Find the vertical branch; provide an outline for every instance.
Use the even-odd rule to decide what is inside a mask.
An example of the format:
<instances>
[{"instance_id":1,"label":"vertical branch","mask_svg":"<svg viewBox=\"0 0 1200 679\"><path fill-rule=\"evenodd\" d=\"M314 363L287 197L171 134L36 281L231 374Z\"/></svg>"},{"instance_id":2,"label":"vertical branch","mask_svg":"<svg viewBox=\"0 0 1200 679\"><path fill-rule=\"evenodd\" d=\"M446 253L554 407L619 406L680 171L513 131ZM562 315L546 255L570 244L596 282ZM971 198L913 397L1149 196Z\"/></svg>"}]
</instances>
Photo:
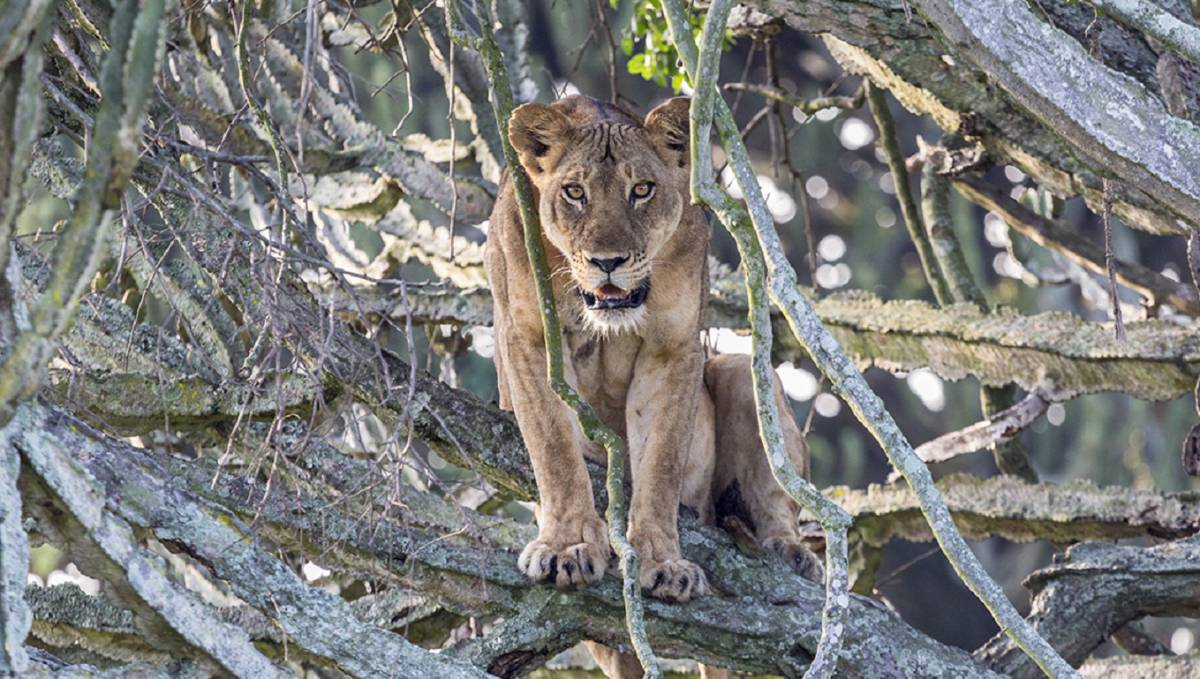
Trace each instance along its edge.
<instances>
[{"instance_id":1,"label":"vertical branch","mask_svg":"<svg viewBox=\"0 0 1200 679\"><path fill-rule=\"evenodd\" d=\"M883 91L868 81L864 83L870 108L879 132L880 146L894 180L896 193L907 229L920 258L925 275L939 307L959 303L969 303L986 312L988 306L985 296L975 283L953 230L948 203L949 182L936 174L928 162L923 170L921 189L921 212L917 211L893 119ZM1036 483L1038 477L1019 441L1013 440L994 447L994 459L1001 472L1015 475ZM1013 406L1013 388L982 387L980 393L981 408L985 417Z\"/></svg>"},{"instance_id":2,"label":"vertical branch","mask_svg":"<svg viewBox=\"0 0 1200 679\"><path fill-rule=\"evenodd\" d=\"M236 62L239 83L247 105L252 111L267 137L267 141L272 151L280 194L286 198L289 191L285 165L280 143L269 115L254 96L247 49L247 33L249 29L249 10L253 2L246 0L242 1L236 31ZM286 220L290 206L279 205L281 218ZM308 85L308 73L306 69L302 89ZM281 235L279 244L283 243ZM302 154L303 150L302 143L300 147Z\"/></svg>"},{"instance_id":3,"label":"vertical branch","mask_svg":"<svg viewBox=\"0 0 1200 679\"><path fill-rule=\"evenodd\" d=\"M931 163L926 163L922 172L921 187L921 207L925 231L937 272L944 281L949 296L946 303L968 303L985 312L989 310L989 305L984 294L976 283L955 233L949 207L949 180L937 174Z\"/></svg>"},{"instance_id":4,"label":"vertical branch","mask_svg":"<svg viewBox=\"0 0 1200 679\"><path fill-rule=\"evenodd\" d=\"M970 303L985 312L990 310L985 296L972 275L954 230L949 208L949 180L937 174L931 163L926 163L922 172L921 191L921 204L925 227L937 268L950 295L949 303ZM1020 441L1015 439L992 446L995 464L1002 473L1015 475L1033 483L1038 483L1038 475ZM1013 387L984 387L980 389L981 410L986 418L1013 406L1015 400Z\"/></svg>"},{"instance_id":5,"label":"vertical branch","mask_svg":"<svg viewBox=\"0 0 1200 679\"><path fill-rule=\"evenodd\" d=\"M41 381L41 370L51 355L54 340L69 328L80 300L105 255L104 241L112 212L119 207L124 189L138 159L142 137L141 128L165 38L163 27L164 0L150 0L140 3L125 0L116 6L109 35L111 47L100 72L102 100L94 122L92 142L87 151L84 179L75 197L75 210L55 242L50 279L43 294L31 312L31 329L17 338L7 359L0 367L0 427L12 417L16 402L34 393Z\"/></svg>"},{"instance_id":6,"label":"vertical branch","mask_svg":"<svg viewBox=\"0 0 1200 679\"><path fill-rule=\"evenodd\" d=\"M22 500L16 484L20 468L18 452L7 442L7 436L0 430L0 676L23 676L28 668L28 658L23 646L31 626L32 614L24 596L29 568L30 551L26 534L22 523Z\"/></svg>"},{"instance_id":7,"label":"vertical branch","mask_svg":"<svg viewBox=\"0 0 1200 679\"><path fill-rule=\"evenodd\" d=\"M826 533L826 598L822 616L822 636L815 656L806 673L806 677L830 677L835 670L843 639L849 599L848 595L847 530L852 522L850 515L826 498L796 470L786 449L773 388L773 367L771 362L772 330L763 256L749 219L739 204L718 188L712 179L711 132L719 59L725 24L732 5L727 1L717 1L711 6L702 30L698 64L693 72L696 86L690 114L693 200L707 204L735 238L745 273L753 347L752 374L760 436L774 477L792 498L818 517Z\"/></svg>"},{"instance_id":8,"label":"vertical branch","mask_svg":"<svg viewBox=\"0 0 1200 679\"><path fill-rule=\"evenodd\" d=\"M944 306L950 303L952 296L946 280L938 270L934 252L926 235L919 211L913 197L903 156L900 149L893 118L888 107L884 92L868 80L863 82L869 107L879 132L879 145L883 152L890 172L893 178L896 196L901 208L902 217L919 256L923 270L939 305Z\"/></svg>"},{"instance_id":9,"label":"vertical branch","mask_svg":"<svg viewBox=\"0 0 1200 679\"><path fill-rule=\"evenodd\" d=\"M20 22L12 28L7 38L8 45L0 46L0 361L21 331L16 310L21 279L20 265L15 262L10 276L8 270L11 233L23 200L21 189L32 153L32 146L40 130L44 106L39 78L43 62L42 44L48 29L47 11L52 3L22 5L13 2L0 19L11 18L12 14L23 12ZM22 522L22 500L17 488L20 466L19 457L0 432L0 676L24 676L29 664L24 645L31 626L32 614L25 597L30 554L28 540ZM12 47L6 62L3 47ZM26 40L23 53L14 49Z\"/></svg>"},{"instance_id":10,"label":"vertical branch","mask_svg":"<svg viewBox=\"0 0 1200 679\"><path fill-rule=\"evenodd\" d=\"M569 385L564 375L562 352L562 336L549 269L543 245L540 221L534 207L530 182L508 138L509 121L513 105L512 91L506 66L492 32L492 16L479 17L481 36L470 36L457 15L456 3L452 0L446 3L449 30L453 40L479 50L490 78L492 93L491 99L505 157L523 225L525 246L533 272L542 319L547 358L548 380L556 394L575 412L582 430L589 439L602 445L607 453L606 485L608 505L605 515L608 524L609 538L620 560L627 625L633 647L647 677L660 677L660 671L646 634L639 576L640 564L636 552L627 539L627 513L624 488L626 453L622 439L602 423L586 401Z\"/></svg>"},{"instance_id":11,"label":"vertical branch","mask_svg":"<svg viewBox=\"0 0 1200 679\"><path fill-rule=\"evenodd\" d=\"M6 63L0 54L0 280L4 277L8 259L10 238L17 214L22 206L22 188L32 153L33 144L40 132L44 107L39 79L43 62L42 44L48 29L48 10L53 3L22 5L14 3L7 11L15 13L24 10L20 23L12 29L8 42L20 44L24 39L29 41L19 59L14 54L12 61ZM0 335L0 346L14 338ZM9 17L0 16L1 25Z\"/></svg>"},{"instance_id":12,"label":"vertical branch","mask_svg":"<svg viewBox=\"0 0 1200 679\"><path fill-rule=\"evenodd\" d=\"M1109 293L1114 323L1114 327L1116 339L1121 342L1125 341L1126 335L1123 319L1115 270L1115 259L1111 220L1113 197L1113 189L1111 180L1106 177L1103 181L1103 200L1102 217L1104 230L1105 264L1109 287Z\"/></svg>"},{"instance_id":13,"label":"vertical branch","mask_svg":"<svg viewBox=\"0 0 1200 679\"><path fill-rule=\"evenodd\" d=\"M873 392L853 362L822 323L798 287L796 274L786 257L732 114L722 98L715 98L715 121L740 190L745 196L758 241L767 259L770 296L782 311L796 337L866 429L877 439L894 467L904 475L918 499L931 530L958 576L987 608L1004 632L1049 675L1068 677L1079 676L1012 606L999 586L990 578L957 529L927 467L917 456L878 396ZM715 87L712 71L705 80L698 71L698 54L681 0L662 0L673 42L693 83L706 83L695 88L698 94ZM709 10L710 19L726 1L717 0Z\"/></svg>"}]
</instances>

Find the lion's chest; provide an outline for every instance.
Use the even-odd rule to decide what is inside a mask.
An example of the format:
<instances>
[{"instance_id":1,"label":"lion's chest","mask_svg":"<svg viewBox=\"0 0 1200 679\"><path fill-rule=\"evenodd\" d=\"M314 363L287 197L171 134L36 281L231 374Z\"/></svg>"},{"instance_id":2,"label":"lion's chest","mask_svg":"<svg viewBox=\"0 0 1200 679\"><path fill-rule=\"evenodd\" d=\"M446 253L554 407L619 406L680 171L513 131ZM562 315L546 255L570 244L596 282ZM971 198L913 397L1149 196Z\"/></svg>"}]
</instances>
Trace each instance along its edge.
<instances>
[{"instance_id":1,"label":"lion's chest","mask_svg":"<svg viewBox=\"0 0 1200 679\"><path fill-rule=\"evenodd\" d=\"M623 436L625 432L625 403L642 339L635 336L627 335L601 339L585 331L575 332L568 331L565 335L568 351L564 351L564 359L570 362L577 388L605 423Z\"/></svg>"}]
</instances>

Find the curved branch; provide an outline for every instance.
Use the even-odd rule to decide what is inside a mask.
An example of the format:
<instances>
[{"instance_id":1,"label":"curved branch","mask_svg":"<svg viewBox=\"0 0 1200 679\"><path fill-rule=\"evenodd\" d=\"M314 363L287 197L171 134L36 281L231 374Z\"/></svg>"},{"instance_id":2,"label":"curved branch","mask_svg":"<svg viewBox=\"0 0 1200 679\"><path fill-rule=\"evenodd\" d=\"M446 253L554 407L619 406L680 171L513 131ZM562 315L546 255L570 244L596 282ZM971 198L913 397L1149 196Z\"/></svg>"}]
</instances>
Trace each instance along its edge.
<instances>
[{"instance_id":1,"label":"curved branch","mask_svg":"<svg viewBox=\"0 0 1200 679\"><path fill-rule=\"evenodd\" d=\"M826 534L825 604L823 608L821 637L817 653L805 673L805 677L828 678L837 668L847 614L849 579L847 545L847 530L851 522L849 515L824 497L795 467L786 446L774 391L774 370L771 359L772 329L764 259L747 212L713 182L711 138L714 99L717 95L717 75L725 26L732 4L727 1L717 0L710 8L702 30L700 48L689 71L695 82L696 95L690 109L691 188L694 199L708 205L735 239L743 265L753 346L752 377L759 434L774 478L791 498L818 518ZM674 4L667 7L672 34L677 35L678 22L683 19L681 6ZM735 168L748 163L743 150L742 154L731 156Z\"/></svg>"},{"instance_id":2,"label":"curved branch","mask_svg":"<svg viewBox=\"0 0 1200 679\"><path fill-rule=\"evenodd\" d=\"M922 509L941 548L965 585L979 598L1002 629L1046 672L1055 676L1074 676L1078 675L1058 654L1018 613L961 537L935 487L928 468L919 459L891 416L844 351L820 321L809 302L799 291L796 274L787 259L736 123L723 99L718 98L715 120L738 185L746 199L757 237L766 256L771 296L783 313L796 337L863 425L880 444L893 466L902 473L920 499ZM680 1L663 0L671 35L688 73L696 83L713 82L713 74L700 71L700 60Z\"/></svg>"}]
</instances>

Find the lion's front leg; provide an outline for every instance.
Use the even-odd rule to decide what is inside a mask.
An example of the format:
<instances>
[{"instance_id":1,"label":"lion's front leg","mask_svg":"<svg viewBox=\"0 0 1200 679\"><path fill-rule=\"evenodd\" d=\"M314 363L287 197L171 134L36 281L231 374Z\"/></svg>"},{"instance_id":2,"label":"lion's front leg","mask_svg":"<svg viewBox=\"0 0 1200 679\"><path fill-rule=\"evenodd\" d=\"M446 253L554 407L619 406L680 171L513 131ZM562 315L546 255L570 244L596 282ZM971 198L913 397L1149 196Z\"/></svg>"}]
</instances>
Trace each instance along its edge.
<instances>
[{"instance_id":1,"label":"lion's front leg","mask_svg":"<svg viewBox=\"0 0 1200 679\"><path fill-rule=\"evenodd\" d=\"M539 494L538 537L526 546L518 560L519 569L535 582L552 582L561 589L599 581L603 577L611 553L606 526L595 509L590 480L583 458L582 437L574 414L551 389L546 378L545 350L540 333L517 333L504 327L498 337L512 405L531 459Z\"/></svg>"},{"instance_id":2,"label":"lion's front leg","mask_svg":"<svg viewBox=\"0 0 1200 679\"><path fill-rule=\"evenodd\" d=\"M641 560L641 586L648 595L664 600L683 602L708 593L707 577L699 566L682 558L679 543L677 521L682 479L688 459L702 379L702 365L699 347L688 347L672 352L643 351L635 368L626 403L626 416L633 481L633 491L628 536Z\"/></svg>"}]
</instances>

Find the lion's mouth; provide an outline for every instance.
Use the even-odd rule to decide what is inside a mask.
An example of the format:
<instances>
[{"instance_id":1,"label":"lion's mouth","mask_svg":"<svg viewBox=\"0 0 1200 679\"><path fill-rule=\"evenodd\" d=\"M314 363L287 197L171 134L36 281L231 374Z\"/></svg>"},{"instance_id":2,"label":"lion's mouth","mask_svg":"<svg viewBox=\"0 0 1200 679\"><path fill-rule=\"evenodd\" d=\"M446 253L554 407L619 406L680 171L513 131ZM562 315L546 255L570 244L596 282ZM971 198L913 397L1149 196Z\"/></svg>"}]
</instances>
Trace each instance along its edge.
<instances>
[{"instance_id":1,"label":"lion's mouth","mask_svg":"<svg viewBox=\"0 0 1200 679\"><path fill-rule=\"evenodd\" d=\"M581 289L580 293L586 306L590 310L628 309L639 307L646 301L650 288L650 281L647 277L638 287L632 290L625 290L609 282L604 285L590 292Z\"/></svg>"}]
</instances>

